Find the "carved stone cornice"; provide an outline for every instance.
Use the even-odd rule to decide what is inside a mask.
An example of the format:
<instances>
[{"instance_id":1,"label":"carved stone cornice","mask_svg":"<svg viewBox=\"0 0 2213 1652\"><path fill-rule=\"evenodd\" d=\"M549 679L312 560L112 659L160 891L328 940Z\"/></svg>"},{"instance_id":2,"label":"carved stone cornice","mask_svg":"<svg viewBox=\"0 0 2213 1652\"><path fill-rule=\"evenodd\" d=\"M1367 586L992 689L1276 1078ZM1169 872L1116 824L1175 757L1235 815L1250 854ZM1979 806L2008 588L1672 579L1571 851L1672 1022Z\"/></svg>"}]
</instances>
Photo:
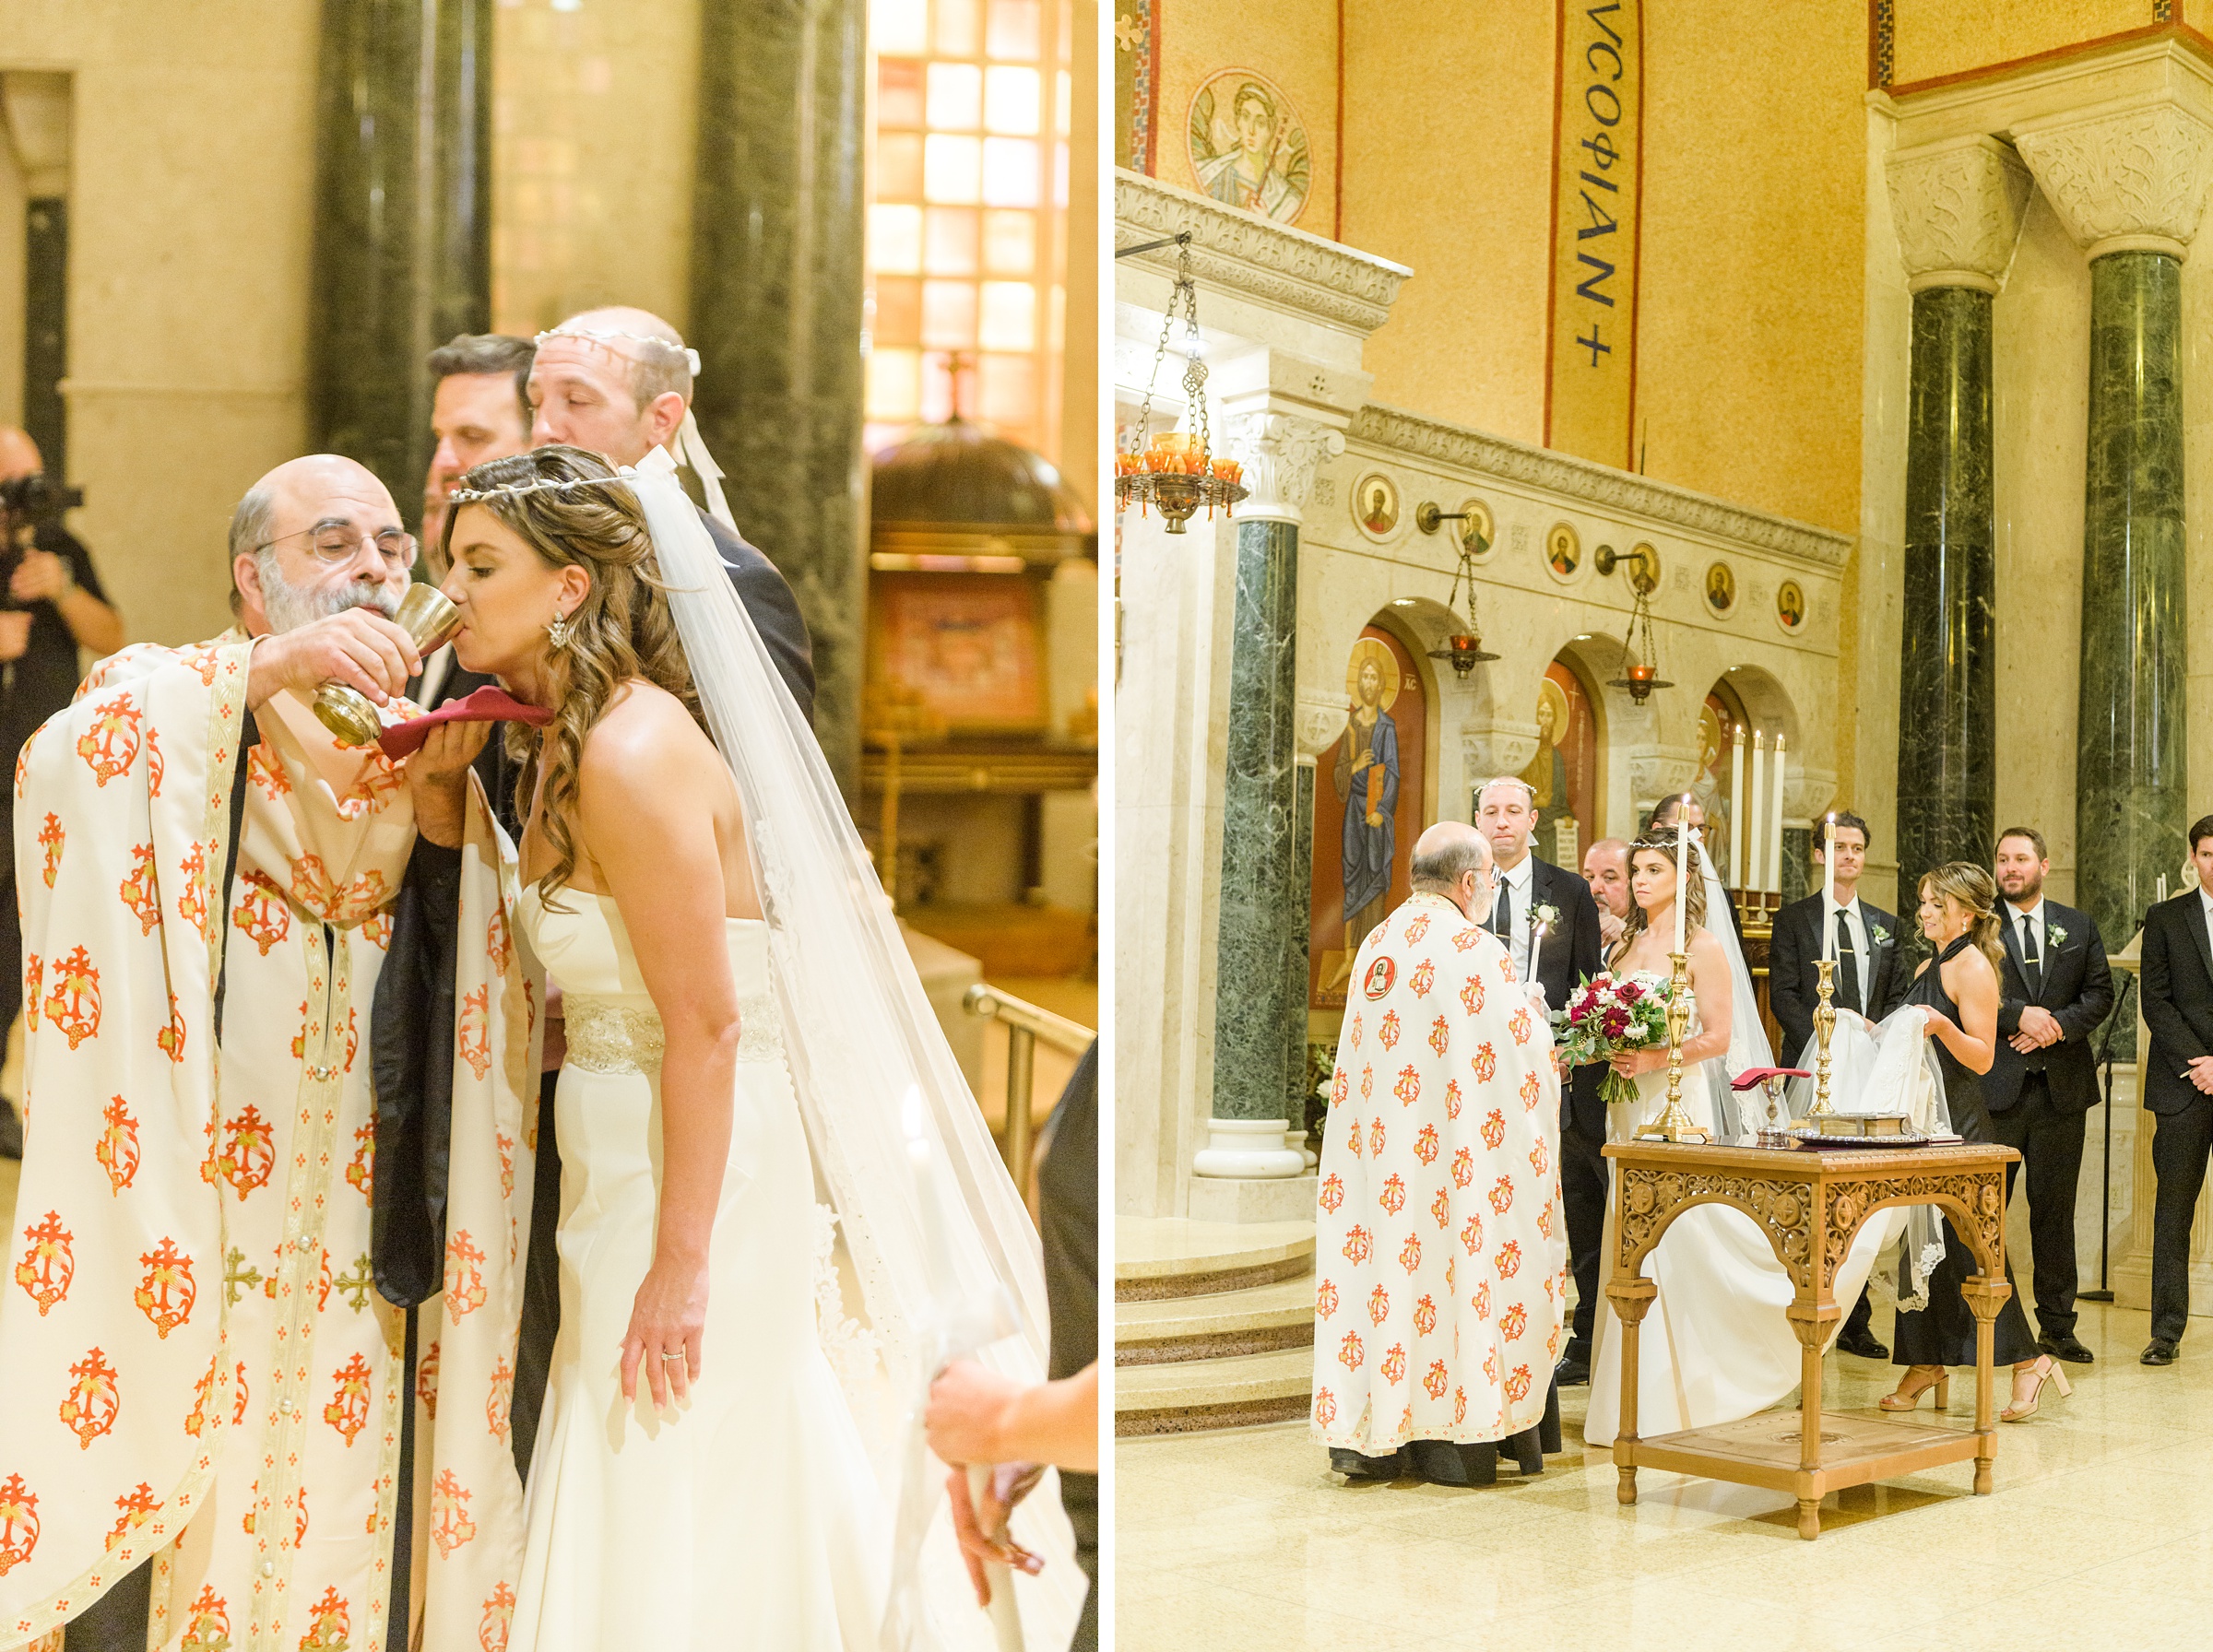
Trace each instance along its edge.
<instances>
[{"instance_id":1,"label":"carved stone cornice","mask_svg":"<svg viewBox=\"0 0 2213 1652\"><path fill-rule=\"evenodd\" d=\"M2117 250L2155 250L2181 258L2201 222L2213 173L2213 130L2195 112L2165 100L2102 110L2084 116L2059 118L2017 131L2016 145L2066 230L2091 259Z\"/></svg>"},{"instance_id":2,"label":"carved stone cornice","mask_svg":"<svg viewBox=\"0 0 2213 1652\"><path fill-rule=\"evenodd\" d=\"M1347 433L1352 440L1438 464L1475 478L1491 477L1542 489L1607 512L1633 513L1656 523L1704 534L1826 569L1841 568L1854 541L1851 536L1754 510L1571 455L1371 404L1355 414Z\"/></svg>"},{"instance_id":3,"label":"carved stone cornice","mask_svg":"<svg viewBox=\"0 0 2213 1652\"><path fill-rule=\"evenodd\" d=\"M1893 153L1887 165L1892 217L1911 292L1940 286L1966 286L1994 294L2000 289L2019 237L2033 183L2028 170L2010 148L1993 138L1978 135Z\"/></svg>"},{"instance_id":4,"label":"carved stone cornice","mask_svg":"<svg viewBox=\"0 0 2213 1652\"><path fill-rule=\"evenodd\" d=\"M1344 436L1335 428L1283 412L1259 411L1231 417L1225 421L1225 449L1241 464L1248 498L1237 510L1240 518L1301 522L1320 464L1343 451Z\"/></svg>"},{"instance_id":5,"label":"carved stone cornice","mask_svg":"<svg viewBox=\"0 0 2213 1652\"><path fill-rule=\"evenodd\" d=\"M1536 724L1500 717L1486 725L1463 724L1462 738L1463 770L1473 787L1491 779L1518 776L1535 757L1540 734Z\"/></svg>"},{"instance_id":6,"label":"carved stone cornice","mask_svg":"<svg viewBox=\"0 0 2213 1652\"><path fill-rule=\"evenodd\" d=\"M1281 310L1325 319L1367 336L1383 324L1408 268L1132 171L1118 169L1116 176L1116 242L1118 250L1189 230L1192 274L1202 289L1221 289ZM1129 262L1174 278L1179 251L1172 245L1131 256Z\"/></svg>"}]
</instances>

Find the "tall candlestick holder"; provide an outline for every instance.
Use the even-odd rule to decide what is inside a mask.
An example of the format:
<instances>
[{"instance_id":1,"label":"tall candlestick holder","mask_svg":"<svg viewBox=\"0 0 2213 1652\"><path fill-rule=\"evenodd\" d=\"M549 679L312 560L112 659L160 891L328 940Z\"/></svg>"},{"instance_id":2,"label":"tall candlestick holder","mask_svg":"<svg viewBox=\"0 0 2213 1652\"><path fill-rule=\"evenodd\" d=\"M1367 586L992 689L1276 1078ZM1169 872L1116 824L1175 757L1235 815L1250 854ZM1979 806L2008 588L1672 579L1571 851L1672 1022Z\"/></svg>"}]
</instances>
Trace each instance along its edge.
<instances>
[{"instance_id":1,"label":"tall candlestick holder","mask_svg":"<svg viewBox=\"0 0 2213 1652\"><path fill-rule=\"evenodd\" d=\"M1813 1018L1817 1040L1817 1078L1815 1101L1802 1124L1837 1116L1830 1100L1831 1043L1838 1016L1833 1002L1835 960L1825 958L1817 961L1818 981L1817 985L1818 1002Z\"/></svg>"},{"instance_id":2,"label":"tall candlestick holder","mask_svg":"<svg viewBox=\"0 0 2213 1652\"><path fill-rule=\"evenodd\" d=\"M1668 1039L1668 1081L1665 1104L1662 1114L1635 1131L1637 1139L1656 1138L1677 1143L1711 1140L1710 1133L1690 1118L1681 1104L1683 1048L1691 1011L1686 952L1677 951L1670 954L1672 967L1665 1019Z\"/></svg>"}]
</instances>

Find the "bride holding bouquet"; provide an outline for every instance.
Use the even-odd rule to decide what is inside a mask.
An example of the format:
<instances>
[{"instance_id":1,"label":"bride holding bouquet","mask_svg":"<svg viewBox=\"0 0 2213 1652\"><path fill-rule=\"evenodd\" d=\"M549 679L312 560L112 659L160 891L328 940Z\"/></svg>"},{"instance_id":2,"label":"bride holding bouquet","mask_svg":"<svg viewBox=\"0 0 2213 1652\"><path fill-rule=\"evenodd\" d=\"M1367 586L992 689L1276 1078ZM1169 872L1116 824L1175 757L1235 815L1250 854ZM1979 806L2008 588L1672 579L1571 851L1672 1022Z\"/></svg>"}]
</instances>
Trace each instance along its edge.
<instances>
[{"instance_id":1,"label":"bride holding bouquet","mask_svg":"<svg viewBox=\"0 0 2213 1652\"><path fill-rule=\"evenodd\" d=\"M1745 1417L1778 1402L1800 1379L1802 1349L1783 1312L1793 1298L1793 1284L1764 1234L1747 1215L1726 1206L1708 1204L1677 1217L1642 1267L1657 1288L1639 1341L1639 1432L1645 1438ZM1685 899L1686 942L1692 1011L1682 1049L1681 1104L1693 1122L1718 1135L1715 1100L1731 1063L1736 968L1725 930L1706 927L1709 879L1679 877L1675 839L1639 839L1629 851L1632 907L1624 934L1608 962L1614 998L1639 989L1608 1051L1608 1140L1627 1140L1665 1106L1668 1056L1663 1023L1656 1038L1642 1032L1648 1018L1663 1021L1675 901ZM1617 1432L1621 1387L1619 1325L1609 1300L1598 1304L1585 1443L1609 1446ZM1853 1301L1903 1213L1864 1224L1834 1283L1836 1301ZM1615 1240L1615 1213L1609 1202L1603 1244L1604 1273L1611 1274ZM1594 1004L1597 1036L1609 1036L1605 1011ZM1764 1043L1744 1065L1765 1065ZM1582 1005L1571 1007L1570 1033Z\"/></svg>"}]
</instances>

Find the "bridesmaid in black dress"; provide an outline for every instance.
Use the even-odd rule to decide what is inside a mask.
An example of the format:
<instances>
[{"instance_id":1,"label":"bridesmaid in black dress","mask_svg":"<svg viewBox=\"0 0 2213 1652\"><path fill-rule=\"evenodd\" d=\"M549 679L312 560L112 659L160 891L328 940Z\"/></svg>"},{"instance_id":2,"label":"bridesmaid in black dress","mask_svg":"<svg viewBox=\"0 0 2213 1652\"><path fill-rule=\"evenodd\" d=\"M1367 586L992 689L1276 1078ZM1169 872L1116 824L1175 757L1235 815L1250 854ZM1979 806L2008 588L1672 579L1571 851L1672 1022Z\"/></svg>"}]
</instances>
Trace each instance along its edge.
<instances>
[{"instance_id":1,"label":"bridesmaid in black dress","mask_svg":"<svg viewBox=\"0 0 2213 1652\"><path fill-rule=\"evenodd\" d=\"M1924 875L1920 887L1919 923L1939 953L1933 965L1924 962L1903 1003L1923 1007L1941 1070L1953 1130L1970 1143L1994 1141L1979 1080L1994 1061L2000 996L1997 961L2001 955L1992 874L1970 863L1954 862ZM1927 1308L1896 1315L1893 1361L1909 1367L1897 1390L1878 1402L1883 1410L1909 1410L1933 1387L1939 1410L1947 1403L1947 1366L1972 1366L1976 1357L1976 1321L1960 1291L1962 1280L1978 1271L1978 1263L1947 1218L1944 1221L1945 1256L1929 1276ZM2024 1422L2037 1410L2044 1383L2055 1382L2063 1398L2071 1388L2050 1357L2040 1355L2016 1291L2003 1305L1994 1325L1994 1362L2013 1365L2013 1404L2001 1413L2001 1422ZM2006 1264L2006 1283L2013 1284L2010 1257Z\"/></svg>"}]
</instances>

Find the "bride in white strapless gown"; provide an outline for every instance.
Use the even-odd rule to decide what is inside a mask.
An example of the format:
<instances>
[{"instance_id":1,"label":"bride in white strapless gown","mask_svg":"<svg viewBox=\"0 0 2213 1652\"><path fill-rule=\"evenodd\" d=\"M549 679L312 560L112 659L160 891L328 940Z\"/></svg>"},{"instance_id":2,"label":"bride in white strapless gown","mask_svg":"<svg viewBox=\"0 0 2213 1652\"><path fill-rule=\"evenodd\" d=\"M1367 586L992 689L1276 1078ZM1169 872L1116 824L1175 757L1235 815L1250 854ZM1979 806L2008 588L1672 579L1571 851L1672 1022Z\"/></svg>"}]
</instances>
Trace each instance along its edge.
<instances>
[{"instance_id":1,"label":"bride in white strapless gown","mask_svg":"<svg viewBox=\"0 0 2213 1652\"><path fill-rule=\"evenodd\" d=\"M1794 1298L1793 1284L1766 1237L1747 1215L1723 1205L1697 1206L1675 1219L1642 1265L1657 1290L1639 1336L1639 1435L1646 1438L1735 1420L1776 1405L1799 1384L1803 1351L1784 1312ZM1683 1107L1696 1124L1719 1136L1732 1121L1717 1118L1716 1100L1727 1083L1734 986L1723 940L1699 926L1719 880L1693 883L1688 946L1694 1001L1680 1092ZM1615 968L1665 971L1664 943L1674 923L1674 840L1660 844L1641 841L1631 849L1632 890L1639 908ZM1622 1387L1620 1323L1603 1290L1595 1318L1585 1444L1610 1446L1618 1432ZM1664 1109L1667 1080L1664 1045L1631 1063L1638 1098L1608 1108L1608 1140L1626 1141ZM1856 1300L1883 1248L1898 1235L1905 1212L1879 1211L1862 1227L1833 1284L1833 1299L1843 1307ZM1616 1235L1611 1198L1604 1227L1601 1279L1611 1274ZM1746 1065L1767 1065L1764 1047Z\"/></svg>"},{"instance_id":2,"label":"bride in white strapless gown","mask_svg":"<svg viewBox=\"0 0 2213 1652\"><path fill-rule=\"evenodd\" d=\"M993 1625L972 1603L941 1487L922 1446L919 1398L949 1357L971 1356L1024 1387L1043 1380L1047 1313L1039 1241L947 1044L821 750L660 450L618 476L598 455L558 444L476 467L453 497L444 593L462 612L455 653L543 716L507 726L526 816L512 914L515 938L563 994L566 1051L554 1103L562 1173L558 1233L561 1319L520 1519L479 1530L467 1552L500 1586L483 1610L487 1626L511 1603L506 1652L917 1652L990 1641ZM1051 1486L1013 1512L1011 1538L1046 1568L1010 1586L1031 1647L1066 1646L1085 1585ZM419 754L418 818L436 842L441 774L467 780L467 738L442 729ZM822 1187L863 1308L851 1319L835 1282L817 1287Z\"/></svg>"},{"instance_id":3,"label":"bride in white strapless gown","mask_svg":"<svg viewBox=\"0 0 2213 1652\"><path fill-rule=\"evenodd\" d=\"M594 1652L613 1646L690 1648L740 1644L799 1652L870 1644L882 1610L887 1533L870 1462L817 1334L812 1277L795 1238L811 1232L814 1180L767 972L767 926L759 920L724 920L741 1019L730 1149L713 1228L704 1370L677 1410L659 1414L643 1380L634 1404L624 1402L618 1366L633 1301L652 1258L658 1206L659 1072L664 1032L612 897L569 889L549 909L532 885L518 903L522 931L562 996L567 1050L555 1100L563 1173L560 1230L562 1320L526 1498L527 1540L513 1652Z\"/></svg>"}]
</instances>

